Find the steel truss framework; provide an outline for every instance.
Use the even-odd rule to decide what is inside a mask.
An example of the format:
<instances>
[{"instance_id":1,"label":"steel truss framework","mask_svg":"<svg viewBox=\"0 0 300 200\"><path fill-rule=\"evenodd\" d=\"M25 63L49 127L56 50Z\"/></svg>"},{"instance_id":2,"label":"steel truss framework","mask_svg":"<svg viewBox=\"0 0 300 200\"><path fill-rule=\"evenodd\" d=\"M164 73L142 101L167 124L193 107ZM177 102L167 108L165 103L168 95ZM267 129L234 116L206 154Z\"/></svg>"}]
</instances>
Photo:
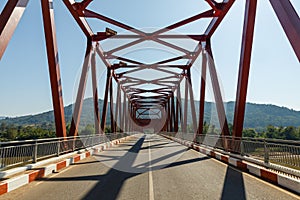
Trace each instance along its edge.
<instances>
[{"instance_id":1,"label":"steel truss framework","mask_svg":"<svg viewBox=\"0 0 300 200\"><path fill-rule=\"evenodd\" d=\"M210 73L214 96L220 125L223 135L230 135L229 131L222 98L211 46L211 38L214 33L236 0L226 0L219 2L212 0L204 0L211 8L196 15L150 33L136 29L128 25L107 17L88 9L92 0L85 0L78 2L71 0L62 0L87 38L87 43L85 56L69 135L74 136L78 134L78 129L89 68L91 68L95 118L95 128L97 133L102 132L105 127L107 114L110 114L112 132L140 130L137 128L146 125L152 120L154 129L161 118L166 117L166 123L155 131L162 131L177 132L180 126L183 132L187 132L188 105L190 108L195 136L202 133L204 118L204 103L206 91L206 82L207 73ZM53 4L53 0L41 0L50 78L57 136L63 137L67 136L65 123L60 72L56 39ZM236 98L236 103L232 136L241 137L243 126L250 65L257 4L257 0L246 0L242 42ZM300 19L289 0L269 0L292 46L297 57L300 62ZM151 41L180 52L180 56L162 60L149 64L117 55L116 53L146 41ZM1 58L26 7L29 0L9 0L1 13L0 28L0 58ZM107 74L102 119L99 112L96 66L97 55L107 68ZM191 76L191 69L199 56L202 56L199 116L196 116ZM188 35L166 34L173 30L204 18L211 20L205 32L194 35ZM110 28L103 32L93 32L88 23L89 18L97 19L125 30L131 33L119 35ZM168 74L162 78L147 80L131 75L144 69L148 69ZM107 51L102 50L101 42L108 39L129 39L134 40ZM182 39L187 38L197 42L196 49L189 50L168 42L167 39ZM113 102L114 82L117 86L115 110ZM156 85L156 89L146 89L142 86L146 84ZM176 65L171 62L186 61L185 64ZM119 62L111 64L111 59ZM184 86L184 91L181 91L180 86ZM110 102L110 110L108 110L108 102ZM180 101L184 95L184 102ZM144 95L149 93L153 95Z\"/></svg>"}]
</instances>

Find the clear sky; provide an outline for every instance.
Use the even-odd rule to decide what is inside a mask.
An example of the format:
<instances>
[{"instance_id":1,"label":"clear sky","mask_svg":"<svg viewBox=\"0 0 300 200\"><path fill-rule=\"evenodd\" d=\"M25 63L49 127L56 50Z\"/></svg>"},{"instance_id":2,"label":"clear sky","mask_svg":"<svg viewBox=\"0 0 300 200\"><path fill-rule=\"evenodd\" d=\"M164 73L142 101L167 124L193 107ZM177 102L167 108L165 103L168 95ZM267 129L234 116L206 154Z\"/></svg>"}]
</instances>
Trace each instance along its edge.
<instances>
[{"instance_id":1,"label":"clear sky","mask_svg":"<svg viewBox=\"0 0 300 200\"><path fill-rule=\"evenodd\" d=\"M0 116L18 116L43 112L52 109L51 95L41 14L40 7L40 1L31 0L17 29L0 63ZM300 110L300 65L272 9L268 0L258 0L258 7L252 60L247 101L257 103L268 103ZM104 15L128 24L137 28L145 28L162 27L196 14L208 7L200 0L188 0L182 1L166 0L162 1L158 0L147 1L135 0L95 0L91 7ZM245 0L237 0L212 39L213 50L217 68L223 87L225 101L233 101L235 97L240 50L242 33L243 15ZM85 37L76 24L61 1L54 1L58 45L63 89L64 104L68 105L74 102L76 84L75 83L78 78L83 60L85 44ZM207 23L195 23L177 30L180 32L187 32L196 33L203 30ZM107 25L103 23L92 22L95 31L103 31ZM300 0L291 0L299 14L300 12ZM6 2L2 0L0 4L0 10L2 10ZM104 79L100 79L99 86L103 87ZM100 90L100 99L104 91Z\"/></svg>"}]
</instances>

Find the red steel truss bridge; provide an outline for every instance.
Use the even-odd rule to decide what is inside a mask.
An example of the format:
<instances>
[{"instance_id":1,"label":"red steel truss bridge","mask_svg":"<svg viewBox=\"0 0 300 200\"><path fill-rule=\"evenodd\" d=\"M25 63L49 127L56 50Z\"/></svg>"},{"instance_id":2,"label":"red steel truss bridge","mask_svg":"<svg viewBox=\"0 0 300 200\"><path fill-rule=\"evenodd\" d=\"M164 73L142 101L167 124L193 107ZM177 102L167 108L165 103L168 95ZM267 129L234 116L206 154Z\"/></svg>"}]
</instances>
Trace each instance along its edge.
<instances>
[{"instance_id":1,"label":"red steel truss bridge","mask_svg":"<svg viewBox=\"0 0 300 200\"><path fill-rule=\"evenodd\" d=\"M94 123L96 134L103 135L107 122L107 116L110 116L111 133L142 133L148 130L174 140L176 134L185 135L188 131L189 120L193 135L185 139L195 143L180 142L229 164L235 163L238 168L246 170L242 161L230 161L230 157L211 151L204 150L197 146L201 141L203 130L205 107L205 98L207 94L207 82L211 82L212 92L215 102L221 141L218 145L228 152L234 153L244 151L241 147L241 143L245 144L242 138L249 73L254 35L257 5L257 0L245 0L244 23L242 33L240 56L239 69L235 103L233 126L232 133L229 129L224 106L220 83L217 73L212 47L212 37L236 1L232 0L201 0L207 9L202 9L198 14L166 26L153 29L138 29L122 22L98 13L93 5L93 0L61 0L86 38L86 48L69 132L67 134L60 71L59 54L56 37L53 0L40 0L42 13L51 87L53 105L57 137L62 137L67 141L72 137L79 137L78 133L89 72L91 72L94 109ZM300 19L292 3L288 0L267 0L269 1L296 56L300 62ZM0 21L0 58L5 55L5 50L30 0L8 0L1 14ZM208 25L204 31L196 34L178 33L177 29L202 20L209 20ZM137 141L129 151L136 152L135 146L142 148L142 142L148 140L158 146L163 145L154 143L165 141L160 138L153 140L143 136L135 136ZM99 63L106 68L106 84L99 87L96 68ZM254 169L254 174L274 183L278 183L270 172L261 171L258 175ZM99 112L98 91L104 91L103 108ZM109 24L99 30L93 30L91 24L96 22ZM118 182L113 186L117 188L123 184L128 174L120 174L120 178L123 182ZM154 199L153 192L153 183L149 180L149 199ZM197 65L199 69L199 76L193 76L192 72ZM200 96L199 106L195 107L195 95ZM264 156L264 162L268 163L272 157L268 154ZM151 48L151 55L139 55L146 52L147 48ZM193 84L197 80L200 86L196 91ZM117 179L114 171L110 170L108 174ZM295 155L299 162L299 153L294 152L288 155ZM237 177L237 173L229 170L228 174ZM163 56L164 52L170 52L173 56ZM176 165L183 165L185 161L180 161ZM111 26L123 31L117 32ZM101 186L104 192L109 189ZM225 139L230 136L230 140ZM224 195L229 198L229 194Z\"/></svg>"}]
</instances>

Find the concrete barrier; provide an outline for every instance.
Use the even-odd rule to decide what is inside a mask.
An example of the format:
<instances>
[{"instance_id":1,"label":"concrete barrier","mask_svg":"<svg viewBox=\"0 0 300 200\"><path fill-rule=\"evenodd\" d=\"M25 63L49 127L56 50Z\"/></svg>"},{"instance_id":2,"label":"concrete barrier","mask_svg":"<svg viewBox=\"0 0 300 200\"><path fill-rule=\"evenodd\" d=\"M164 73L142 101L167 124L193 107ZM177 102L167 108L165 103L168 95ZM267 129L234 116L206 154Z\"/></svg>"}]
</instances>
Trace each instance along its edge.
<instances>
[{"instance_id":1,"label":"concrete barrier","mask_svg":"<svg viewBox=\"0 0 300 200\"><path fill-rule=\"evenodd\" d=\"M51 164L45 164L45 166L39 167L37 166L47 162L45 161L35 164L36 170L34 169L25 170L29 168L20 167L20 169L14 169L9 172L2 172L7 176L12 176L16 173L20 173L20 172L24 171L24 173L0 182L0 195L14 190L31 182L37 179L45 177L51 174L70 166L72 164L91 156L95 153L103 151L108 148L119 144L123 141L128 139L134 135L115 140L105 143L97 145L93 147L89 148L85 151L80 153L56 162Z\"/></svg>"},{"instance_id":2,"label":"concrete barrier","mask_svg":"<svg viewBox=\"0 0 300 200\"><path fill-rule=\"evenodd\" d=\"M235 167L239 169L244 172L246 172L262 179L269 182L280 186L284 188L294 192L298 194L300 194L300 180L283 174L277 173L275 172L258 165L251 163L247 162L243 160L231 157L227 155L223 155L222 153L208 149L202 146L194 144L192 144L192 142L173 137L164 135L161 135L166 138L174 141L191 148L206 155L221 161L222 162Z\"/></svg>"}]
</instances>

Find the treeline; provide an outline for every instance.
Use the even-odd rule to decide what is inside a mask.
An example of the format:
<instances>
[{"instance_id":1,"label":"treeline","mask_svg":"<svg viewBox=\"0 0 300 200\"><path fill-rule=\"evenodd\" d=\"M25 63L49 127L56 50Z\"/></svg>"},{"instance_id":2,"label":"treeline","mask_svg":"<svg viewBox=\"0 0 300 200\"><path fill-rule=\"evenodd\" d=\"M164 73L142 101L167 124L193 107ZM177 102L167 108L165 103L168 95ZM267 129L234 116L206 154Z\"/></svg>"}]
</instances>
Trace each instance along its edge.
<instances>
[{"instance_id":1,"label":"treeline","mask_svg":"<svg viewBox=\"0 0 300 200\"><path fill-rule=\"evenodd\" d=\"M244 129L242 135L243 137L260 138L283 139L281 140L300 140L300 127L289 126L285 127L277 127L272 125L268 125L265 129L261 129L247 128ZM203 134L220 134L220 130L216 128L215 127L214 125L210 125L205 122L204 123L203 130ZM228 125L230 133L232 133L233 126L234 125L230 124ZM188 125L188 132L193 132L193 127L190 125Z\"/></svg>"},{"instance_id":2,"label":"treeline","mask_svg":"<svg viewBox=\"0 0 300 200\"><path fill-rule=\"evenodd\" d=\"M266 127L265 131L261 132L258 132L254 129L248 128L250 129L244 129L243 132L243 137L265 138L279 139L288 140L300 140L300 127L297 128L297 127L290 126L286 127L277 127L270 125Z\"/></svg>"},{"instance_id":3,"label":"treeline","mask_svg":"<svg viewBox=\"0 0 300 200\"><path fill-rule=\"evenodd\" d=\"M50 138L56 137L55 128L53 124L46 124L27 126L16 126L12 124L1 123L0 126L0 141L21 140L33 139Z\"/></svg>"},{"instance_id":4,"label":"treeline","mask_svg":"<svg viewBox=\"0 0 300 200\"><path fill-rule=\"evenodd\" d=\"M2 122L0 125L0 141L21 140L32 139L51 138L56 137L55 128L54 124L48 123L44 123L40 125L14 126L16 125L8 124ZM278 127L270 125L264 129L260 130L262 129L247 128L243 130L243 137L260 138L268 138L288 140L300 140L300 127L295 127L291 126L285 127ZM205 122L203 128L203 134L219 134L220 130L214 127L214 125L210 125ZM88 124L83 128L79 132L80 135L90 135L95 133L94 125ZM106 133L110 133L112 129L108 125L105 130ZM187 126L188 132L193 132L193 127L190 125ZM232 124L229 124L230 133L232 131ZM70 124L67 124L67 132L69 132Z\"/></svg>"},{"instance_id":5,"label":"treeline","mask_svg":"<svg viewBox=\"0 0 300 200\"><path fill-rule=\"evenodd\" d=\"M52 138L56 137L56 133L54 124L48 123L44 123L40 125L18 125L18 126L11 124L7 124L3 122L1 123L0 124L0 141L5 142L5 141L18 140L40 139L45 138ZM95 130L94 125L88 124L81 130L79 130L79 135L91 135L95 133ZM110 126L105 127L105 133L107 133L111 132ZM66 129L68 134L70 129L70 124L67 124Z\"/></svg>"}]
</instances>

